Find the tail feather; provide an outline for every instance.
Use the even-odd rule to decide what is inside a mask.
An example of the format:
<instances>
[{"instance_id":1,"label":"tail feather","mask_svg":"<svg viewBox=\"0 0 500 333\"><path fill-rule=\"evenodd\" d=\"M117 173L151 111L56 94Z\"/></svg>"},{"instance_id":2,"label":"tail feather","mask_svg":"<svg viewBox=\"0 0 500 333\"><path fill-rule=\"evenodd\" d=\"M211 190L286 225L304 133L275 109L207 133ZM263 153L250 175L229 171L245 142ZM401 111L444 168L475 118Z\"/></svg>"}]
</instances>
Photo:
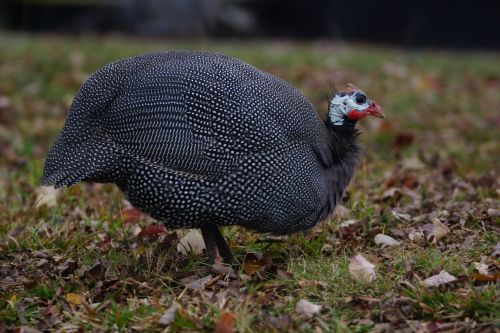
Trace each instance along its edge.
<instances>
[{"instance_id":1,"label":"tail feather","mask_svg":"<svg viewBox=\"0 0 500 333\"><path fill-rule=\"evenodd\" d=\"M79 182L84 180L100 182L112 181L109 176L119 171L118 167L121 157L120 151L105 143L92 140L78 143L65 143L58 139L53 147L49 151L41 181L41 184L45 186L52 185L56 187L71 186Z\"/></svg>"}]
</instances>

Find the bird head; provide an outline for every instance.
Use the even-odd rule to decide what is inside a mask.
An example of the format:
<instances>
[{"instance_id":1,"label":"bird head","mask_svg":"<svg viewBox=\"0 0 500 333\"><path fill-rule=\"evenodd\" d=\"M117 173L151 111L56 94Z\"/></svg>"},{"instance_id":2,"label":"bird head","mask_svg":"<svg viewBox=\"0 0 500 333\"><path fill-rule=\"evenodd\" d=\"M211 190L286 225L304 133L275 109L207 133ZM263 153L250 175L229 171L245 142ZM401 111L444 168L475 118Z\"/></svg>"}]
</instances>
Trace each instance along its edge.
<instances>
[{"instance_id":1,"label":"bird head","mask_svg":"<svg viewBox=\"0 0 500 333\"><path fill-rule=\"evenodd\" d=\"M385 118L382 108L374 101L369 98L363 91L351 84L348 84L348 88L342 91L336 93L331 102L328 114L329 121L334 125L342 125L347 122L353 124L357 121L369 115L381 118Z\"/></svg>"}]
</instances>

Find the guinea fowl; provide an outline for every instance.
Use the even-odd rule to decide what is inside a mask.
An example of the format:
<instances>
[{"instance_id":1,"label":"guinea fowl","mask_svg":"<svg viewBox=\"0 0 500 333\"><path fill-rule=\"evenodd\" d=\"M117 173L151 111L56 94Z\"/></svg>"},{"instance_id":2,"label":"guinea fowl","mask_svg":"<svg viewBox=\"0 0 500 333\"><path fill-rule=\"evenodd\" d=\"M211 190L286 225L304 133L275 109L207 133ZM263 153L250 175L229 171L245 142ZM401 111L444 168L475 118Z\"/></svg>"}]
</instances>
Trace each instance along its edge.
<instances>
[{"instance_id":1,"label":"guinea fowl","mask_svg":"<svg viewBox=\"0 0 500 333\"><path fill-rule=\"evenodd\" d=\"M332 98L326 120L322 121L312 105L302 94L287 82L237 59L207 52L177 51L141 55L116 61L101 68L84 83L73 101L64 126L48 154L41 185L70 186L82 181L115 183L125 194L133 205L171 228L200 228L212 264L218 253L227 263L232 261L231 252L217 226L238 225L260 232L287 234L310 228L328 216L335 208L351 178L359 156L355 123L367 115L383 117L381 107L352 85Z\"/></svg>"}]
</instances>

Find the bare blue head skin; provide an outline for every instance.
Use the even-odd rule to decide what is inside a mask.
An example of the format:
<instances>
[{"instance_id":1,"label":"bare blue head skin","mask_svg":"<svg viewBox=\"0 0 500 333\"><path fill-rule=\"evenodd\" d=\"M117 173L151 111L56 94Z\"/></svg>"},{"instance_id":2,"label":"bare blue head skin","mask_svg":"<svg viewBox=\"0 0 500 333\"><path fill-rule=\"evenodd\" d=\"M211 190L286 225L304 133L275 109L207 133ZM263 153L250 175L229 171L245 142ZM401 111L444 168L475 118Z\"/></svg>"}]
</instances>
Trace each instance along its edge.
<instances>
[{"instance_id":1,"label":"bare blue head skin","mask_svg":"<svg viewBox=\"0 0 500 333\"><path fill-rule=\"evenodd\" d=\"M358 88L351 84L348 84L348 88L346 90L336 93L331 102L328 116L331 123L336 126L343 126L346 122L353 123L369 115L381 118L385 117L382 108L374 101L367 97L365 93Z\"/></svg>"}]
</instances>

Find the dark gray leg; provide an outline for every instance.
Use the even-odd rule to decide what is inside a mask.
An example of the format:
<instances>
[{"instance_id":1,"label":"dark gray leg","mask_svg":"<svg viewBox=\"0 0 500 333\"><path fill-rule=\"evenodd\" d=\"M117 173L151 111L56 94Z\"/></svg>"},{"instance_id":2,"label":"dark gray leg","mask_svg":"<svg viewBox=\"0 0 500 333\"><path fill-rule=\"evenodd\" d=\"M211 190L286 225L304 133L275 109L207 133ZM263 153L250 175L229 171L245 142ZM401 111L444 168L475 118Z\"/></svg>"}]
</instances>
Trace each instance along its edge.
<instances>
[{"instance_id":1,"label":"dark gray leg","mask_svg":"<svg viewBox=\"0 0 500 333\"><path fill-rule=\"evenodd\" d=\"M205 243L210 264L214 264L217 253L221 256L224 262L228 264L232 264L233 258L231 251L225 240L220 232L218 226L208 225L201 228L201 232Z\"/></svg>"},{"instance_id":2,"label":"dark gray leg","mask_svg":"<svg viewBox=\"0 0 500 333\"><path fill-rule=\"evenodd\" d=\"M214 227L215 229L214 235L215 237L215 242L216 242L219 253L223 259L223 261L227 264L231 265L233 262L233 256L231 250L223 236L220 231L218 227Z\"/></svg>"}]
</instances>

